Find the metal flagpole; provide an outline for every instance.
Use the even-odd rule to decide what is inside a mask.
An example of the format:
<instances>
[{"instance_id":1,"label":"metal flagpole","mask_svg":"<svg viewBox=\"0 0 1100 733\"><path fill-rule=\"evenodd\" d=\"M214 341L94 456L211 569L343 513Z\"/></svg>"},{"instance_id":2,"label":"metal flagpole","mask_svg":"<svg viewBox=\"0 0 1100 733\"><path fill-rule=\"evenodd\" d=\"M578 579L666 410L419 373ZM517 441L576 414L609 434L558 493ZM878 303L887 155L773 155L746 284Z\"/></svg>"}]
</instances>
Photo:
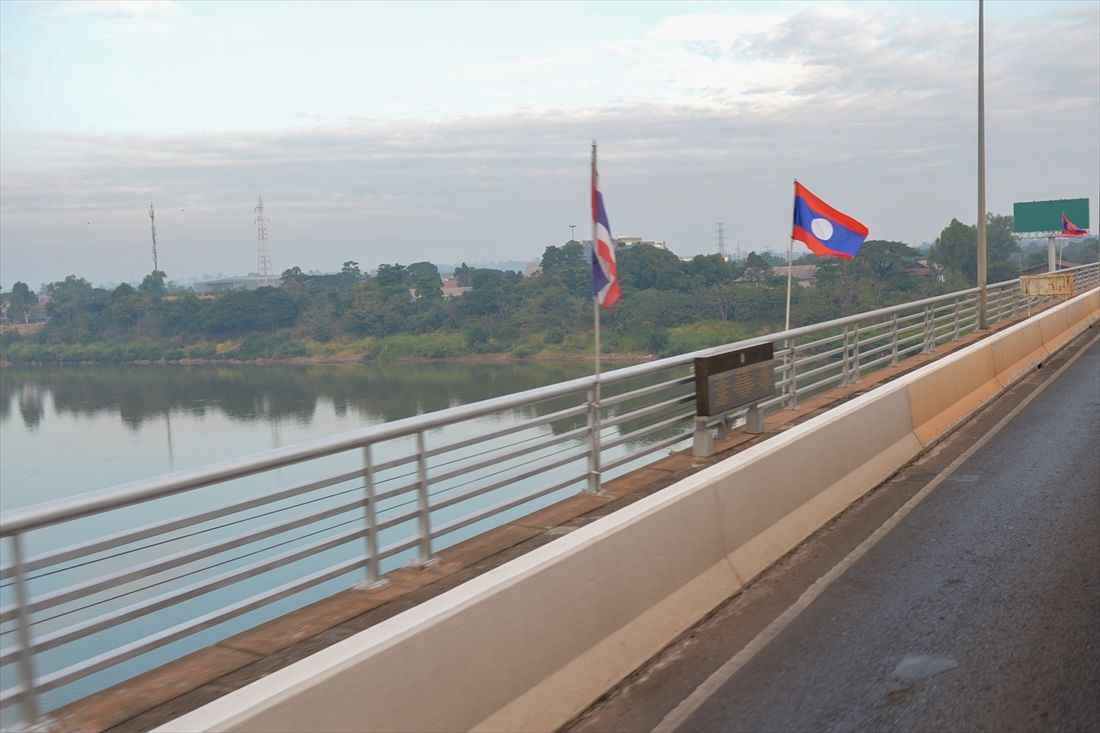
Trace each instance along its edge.
<instances>
[{"instance_id":1,"label":"metal flagpole","mask_svg":"<svg viewBox=\"0 0 1100 733\"><path fill-rule=\"evenodd\" d=\"M793 238L790 238L788 245L788 274L787 283L786 304L785 331L790 329L791 296L792 282L793 252ZM794 182L795 186L795 198L797 198L797 178Z\"/></svg>"},{"instance_id":2,"label":"metal flagpole","mask_svg":"<svg viewBox=\"0 0 1100 733\"><path fill-rule=\"evenodd\" d=\"M601 493L600 414L601 386L600 381L600 309L598 293L593 292L594 318L594 349L595 381L592 395L593 401L589 408L589 438L590 444L588 488L589 493L597 494ZM591 170L592 225L591 254L593 266L596 267L597 249L597 217L596 198L598 189L597 168L597 146L594 139L592 143Z\"/></svg>"},{"instance_id":3,"label":"metal flagpole","mask_svg":"<svg viewBox=\"0 0 1100 733\"><path fill-rule=\"evenodd\" d=\"M788 242L788 275L787 282L786 305L785 330L790 330L790 324L791 302L793 259L793 238Z\"/></svg>"},{"instance_id":4,"label":"metal flagpole","mask_svg":"<svg viewBox=\"0 0 1100 733\"><path fill-rule=\"evenodd\" d=\"M596 401L599 402L600 351L600 314L598 294L593 293L595 333L595 351ZM593 140L591 161L592 171L592 196L595 197L597 189L597 145ZM596 251L597 243L597 224L594 210L592 220L592 253L593 263L598 255Z\"/></svg>"}]
</instances>

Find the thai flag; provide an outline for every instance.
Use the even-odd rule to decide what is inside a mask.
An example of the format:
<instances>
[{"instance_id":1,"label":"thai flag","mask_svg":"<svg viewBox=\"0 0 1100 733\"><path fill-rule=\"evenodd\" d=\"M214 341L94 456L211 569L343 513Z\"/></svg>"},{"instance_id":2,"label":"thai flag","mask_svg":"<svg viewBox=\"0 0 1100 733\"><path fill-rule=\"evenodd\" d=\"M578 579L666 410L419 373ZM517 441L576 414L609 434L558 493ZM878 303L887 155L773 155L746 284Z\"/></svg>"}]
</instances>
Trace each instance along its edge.
<instances>
[{"instance_id":1,"label":"thai flag","mask_svg":"<svg viewBox=\"0 0 1100 733\"><path fill-rule=\"evenodd\" d=\"M612 238L602 195L599 189L595 158L593 153L591 194L594 238L592 250L593 294L599 304L606 308L610 308L621 297Z\"/></svg>"},{"instance_id":2,"label":"thai flag","mask_svg":"<svg viewBox=\"0 0 1100 733\"><path fill-rule=\"evenodd\" d=\"M1064 236L1082 236L1088 234L1088 230L1079 228L1068 219L1064 213L1061 216L1061 234Z\"/></svg>"},{"instance_id":3,"label":"thai flag","mask_svg":"<svg viewBox=\"0 0 1100 733\"><path fill-rule=\"evenodd\" d=\"M810 250L819 255L841 257L849 260L856 255L869 232L867 227L855 219L833 208L824 202L796 180L795 187L794 209L792 239L803 242Z\"/></svg>"}]
</instances>

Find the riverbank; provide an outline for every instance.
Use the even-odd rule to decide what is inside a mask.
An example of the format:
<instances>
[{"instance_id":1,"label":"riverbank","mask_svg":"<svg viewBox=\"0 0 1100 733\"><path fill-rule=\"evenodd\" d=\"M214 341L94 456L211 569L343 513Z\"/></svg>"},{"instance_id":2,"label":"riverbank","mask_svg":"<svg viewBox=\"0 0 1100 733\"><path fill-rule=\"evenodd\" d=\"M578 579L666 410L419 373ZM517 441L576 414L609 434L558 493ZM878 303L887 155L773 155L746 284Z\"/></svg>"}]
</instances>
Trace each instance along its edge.
<instances>
[{"instance_id":1,"label":"riverbank","mask_svg":"<svg viewBox=\"0 0 1100 733\"><path fill-rule=\"evenodd\" d=\"M413 356L388 359L370 359L361 354L346 354L288 357L284 358L230 359L192 358L108 362L136 365L303 365L392 364L463 363L579 363L593 361L593 354L571 353L536 354L528 356L517 356L509 352L439 357L425 357ZM0 367L56 365L101 365L105 362L87 360L81 361L23 361L15 362L0 358ZM601 363L643 362L656 358L655 354L629 353L610 353L601 355Z\"/></svg>"}]
</instances>

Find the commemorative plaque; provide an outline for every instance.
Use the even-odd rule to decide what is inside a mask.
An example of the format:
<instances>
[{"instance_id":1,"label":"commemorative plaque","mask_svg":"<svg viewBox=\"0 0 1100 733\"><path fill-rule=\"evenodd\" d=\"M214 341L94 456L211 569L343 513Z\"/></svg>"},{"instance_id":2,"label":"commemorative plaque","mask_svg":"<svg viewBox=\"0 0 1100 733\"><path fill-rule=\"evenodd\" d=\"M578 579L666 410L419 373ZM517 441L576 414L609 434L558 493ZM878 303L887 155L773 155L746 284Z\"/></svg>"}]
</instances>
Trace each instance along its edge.
<instances>
[{"instance_id":1,"label":"commemorative plaque","mask_svg":"<svg viewBox=\"0 0 1100 733\"><path fill-rule=\"evenodd\" d=\"M706 418L720 416L742 406L754 404L770 397L774 391L773 344L768 343L707 357L699 357L694 360L697 416Z\"/></svg>"}]
</instances>

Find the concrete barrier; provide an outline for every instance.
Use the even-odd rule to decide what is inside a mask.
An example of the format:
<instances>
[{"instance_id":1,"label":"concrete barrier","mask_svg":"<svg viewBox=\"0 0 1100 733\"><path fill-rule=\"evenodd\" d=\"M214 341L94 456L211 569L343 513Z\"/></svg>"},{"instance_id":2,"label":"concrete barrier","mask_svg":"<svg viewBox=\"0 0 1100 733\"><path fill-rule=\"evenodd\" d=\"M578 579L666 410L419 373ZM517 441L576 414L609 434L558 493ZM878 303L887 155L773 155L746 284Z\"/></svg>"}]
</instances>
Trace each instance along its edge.
<instances>
[{"instance_id":1,"label":"concrete barrier","mask_svg":"<svg viewBox=\"0 0 1100 733\"><path fill-rule=\"evenodd\" d=\"M1095 299L1083 296L852 400L640 501L159 728L162 733L189 731L549 731L563 724L754 577L884 479L1046 355L1051 343L1063 343L1070 338L1055 329L1081 330L1100 316L1100 291Z\"/></svg>"}]
</instances>

